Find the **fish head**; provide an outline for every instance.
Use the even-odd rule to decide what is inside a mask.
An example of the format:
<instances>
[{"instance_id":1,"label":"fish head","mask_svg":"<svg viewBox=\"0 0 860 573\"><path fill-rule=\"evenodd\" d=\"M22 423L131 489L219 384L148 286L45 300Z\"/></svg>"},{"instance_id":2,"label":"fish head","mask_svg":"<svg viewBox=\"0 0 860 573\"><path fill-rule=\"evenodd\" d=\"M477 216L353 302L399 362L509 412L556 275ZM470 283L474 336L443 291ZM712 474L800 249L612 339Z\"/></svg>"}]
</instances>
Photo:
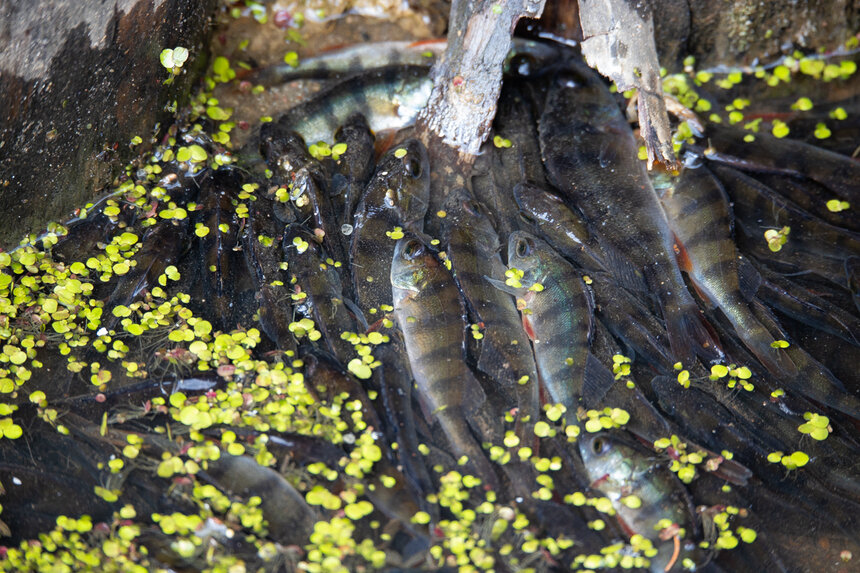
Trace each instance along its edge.
<instances>
[{"instance_id":1,"label":"fish head","mask_svg":"<svg viewBox=\"0 0 860 573\"><path fill-rule=\"evenodd\" d=\"M384 207L395 211L405 226L421 221L426 213L429 201L430 177L429 157L425 146L414 138L393 147L381 161L376 173L387 172L388 184L383 200Z\"/></svg>"},{"instance_id":2,"label":"fish head","mask_svg":"<svg viewBox=\"0 0 860 573\"><path fill-rule=\"evenodd\" d=\"M392 262L390 278L392 287L404 291L419 292L429 279L431 274L440 266L438 260L432 251L419 239L410 233L397 241Z\"/></svg>"},{"instance_id":3,"label":"fish head","mask_svg":"<svg viewBox=\"0 0 860 573\"><path fill-rule=\"evenodd\" d=\"M539 222L553 222L560 207L564 207L564 202L557 196L536 185L529 183L519 183L513 188L513 193L521 214L525 220L531 224L535 225Z\"/></svg>"},{"instance_id":4,"label":"fish head","mask_svg":"<svg viewBox=\"0 0 860 573\"><path fill-rule=\"evenodd\" d=\"M523 273L521 279L523 286L529 286L535 283L542 283L549 271L549 265L553 262L550 247L544 242L533 235L522 231L518 231L511 234L508 241L508 268L517 269Z\"/></svg>"},{"instance_id":5,"label":"fish head","mask_svg":"<svg viewBox=\"0 0 860 573\"><path fill-rule=\"evenodd\" d=\"M638 467L648 456L626 439L616 433L602 432L584 435L579 441L579 450L592 487L610 496L621 495L637 471Z\"/></svg>"},{"instance_id":6,"label":"fish head","mask_svg":"<svg viewBox=\"0 0 860 573\"><path fill-rule=\"evenodd\" d=\"M306 143L299 134L276 122L271 122L262 125L260 135L260 152L266 160L270 166L276 166L284 173L293 173L313 159L308 152Z\"/></svg>"},{"instance_id":7,"label":"fish head","mask_svg":"<svg viewBox=\"0 0 860 573\"><path fill-rule=\"evenodd\" d=\"M411 68L402 86L393 97L391 103L395 106L397 115L402 119L411 121L426 105L429 99L433 86L433 82L423 69L419 68Z\"/></svg>"},{"instance_id":8,"label":"fish head","mask_svg":"<svg viewBox=\"0 0 860 573\"><path fill-rule=\"evenodd\" d=\"M491 225L495 226L495 219L483 203L477 201L467 189L463 187L456 187L448 192L448 194L443 205L443 209L446 213L445 221L449 226L466 225L472 226L478 224L482 224L486 221Z\"/></svg>"},{"instance_id":9,"label":"fish head","mask_svg":"<svg viewBox=\"0 0 860 573\"><path fill-rule=\"evenodd\" d=\"M367 119L359 112L355 112L349 116L342 126L338 128L335 134L335 141L346 141L359 138L364 133L370 132L370 128Z\"/></svg>"}]
</instances>

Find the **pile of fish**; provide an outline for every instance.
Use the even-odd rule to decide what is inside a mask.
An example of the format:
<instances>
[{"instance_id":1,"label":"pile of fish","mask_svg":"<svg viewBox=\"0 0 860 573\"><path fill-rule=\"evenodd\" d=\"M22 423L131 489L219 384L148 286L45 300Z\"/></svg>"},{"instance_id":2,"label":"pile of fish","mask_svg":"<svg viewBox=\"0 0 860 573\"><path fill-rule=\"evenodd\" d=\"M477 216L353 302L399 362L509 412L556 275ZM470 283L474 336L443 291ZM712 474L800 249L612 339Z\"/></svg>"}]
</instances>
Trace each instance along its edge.
<instances>
[{"instance_id":1,"label":"pile of fish","mask_svg":"<svg viewBox=\"0 0 860 573\"><path fill-rule=\"evenodd\" d=\"M309 385L333 384L320 397L346 391L362 402L366 420L375 420L391 472L404 482L397 505L427 511L435 524L448 510L427 501L439 488L436 464L478 477L500 500L517 505L538 533L573 539L574 547L531 562L542 569L584 567L576 557L624 542L622 555L648 557L650 571L824 571L860 555L860 442L857 431L860 418L860 224L852 212L860 202L860 164L844 155L785 139L711 123L683 151L681 172L646 171L634 130L604 80L567 48L522 40L509 60L494 128L495 144L488 143L465 187L437 190L443 209L431 213L431 171L441 170L408 127L430 92L427 66L439 47L388 45L369 49L385 60L372 69L351 69L361 58L348 51L259 74L271 83L306 77L337 79L329 89L262 127L245 164L172 176L171 202L201 206L188 220L162 223L147 232L134 269L106 292L107 309L133 303L170 264L191 280L192 308L221 331L257 323L272 347L302 357ZM99 215L91 215L53 249L58 258L84 248ZM574 492L608 498L615 515L597 528L593 504L568 502ZM535 496L545 482L533 459L560 458L549 496ZM386 337L367 362L358 354L354 338L375 332ZM258 185L244 218L235 214L243 184ZM314 158L307 144L324 141L335 154ZM309 318L317 335L296 337L295 323ZM825 440L798 429L822 419ZM423 539L429 532L406 522L409 538ZM500 463L490 446L506 447L511 461ZM831 198L850 203L848 211L827 208ZM195 237L195 223L221 232ZM498 561L497 570L514 570L517 564Z\"/></svg>"}]
</instances>

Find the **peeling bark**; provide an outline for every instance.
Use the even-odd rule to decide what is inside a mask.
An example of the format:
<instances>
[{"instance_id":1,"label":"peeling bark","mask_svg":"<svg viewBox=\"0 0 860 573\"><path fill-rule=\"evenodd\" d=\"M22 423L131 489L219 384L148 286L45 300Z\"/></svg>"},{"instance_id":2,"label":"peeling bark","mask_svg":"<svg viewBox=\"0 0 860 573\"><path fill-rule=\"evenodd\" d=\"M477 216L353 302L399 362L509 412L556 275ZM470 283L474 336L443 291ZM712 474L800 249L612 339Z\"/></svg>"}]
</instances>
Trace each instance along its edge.
<instances>
[{"instance_id":1,"label":"peeling bark","mask_svg":"<svg viewBox=\"0 0 860 573\"><path fill-rule=\"evenodd\" d=\"M436 138L446 145L463 153L475 155L488 135L495 114L496 104L501 88L503 62L510 48L513 31L520 17L535 18L540 16L546 0L455 0L452 5L446 52L433 71L434 85L428 104L419 116L419 131Z\"/></svg>"},{"instance_id":2,"label":"peeling bark","mask_svg":"<svg viewBox=\"0 0 860 573\"><path fill-rule=\"evenodd\" d=\"M637 89L640 132L646 144L649 170L655 160L670 166L677 164L673 150L668 117L663 97L660 67L654 37L653 15L650 6L644 3L633 4L627 0L580 0L580 17L583 34L582 51L589 65L614 81L620 91Z\"/></svg>"}]
</instances>

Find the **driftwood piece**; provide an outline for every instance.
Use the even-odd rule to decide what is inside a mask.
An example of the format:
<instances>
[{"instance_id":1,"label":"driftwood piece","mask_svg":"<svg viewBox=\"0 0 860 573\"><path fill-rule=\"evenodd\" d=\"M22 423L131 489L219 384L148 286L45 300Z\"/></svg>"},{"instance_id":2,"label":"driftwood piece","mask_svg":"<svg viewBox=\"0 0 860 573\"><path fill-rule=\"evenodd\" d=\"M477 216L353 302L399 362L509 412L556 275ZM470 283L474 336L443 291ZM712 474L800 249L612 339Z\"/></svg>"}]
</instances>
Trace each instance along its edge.
<instances>
[{"instance_id":1,"label":"driftwood piece","mask_svg":"<svg viewBox=\"0 0 860 573\"><path fill-rule=\"evenodd\" d=\"M437 136L443 143L464 153L475 155L489 133L501 87L503 62L510 48L513 31L520 18L535 18L540 16L545 0L455 0L452 4L446 52L433 69L434 87L427 105L419 117L421 130Z\"/></svg>"},{"instance_id":2,"label":"driftwood piece","mask_svg":"<svg viewBox=\"0 0 860 573\"><path fill-rule=\"evenodd\" d=\"M676 161L672 146L670 126L663 96L659 62L654 37L653 13L647 4L634 4L626 0L579 0L580 18L583 34L582 51L589 65L614 81L619 90L624 91L636 88L638 92L638 108L640 132L646 145L649 170L655 160L671 166L675 165Z\"/></svg>"},{"instance_id":3,"label":"driftwood piece","mask_svg":"<svg viewBox=\"0 0 860 573\"><path fill-rule=\"evenodd\" d=\"M419 136L428 148L432 166L430 212L438 211L450 189L468 185L467 178L481 145L489 135L501 89L503 63L510 48L514 28L521 18L536 18L540 16L546 0L454 0L451 9L446 52L433 69L434 86L427 105L420 114L416 126Z\"/></svg>"}]
</instances>

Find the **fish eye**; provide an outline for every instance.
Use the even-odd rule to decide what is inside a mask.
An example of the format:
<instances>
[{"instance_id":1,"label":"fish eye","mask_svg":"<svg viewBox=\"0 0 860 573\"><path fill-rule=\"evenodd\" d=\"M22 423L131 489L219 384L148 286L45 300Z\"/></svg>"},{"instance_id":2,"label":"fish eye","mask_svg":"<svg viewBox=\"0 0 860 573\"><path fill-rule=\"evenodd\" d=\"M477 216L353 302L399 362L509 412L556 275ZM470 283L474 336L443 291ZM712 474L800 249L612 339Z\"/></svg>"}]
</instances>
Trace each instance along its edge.
<instances>
[{"instance_id":1,"label":"fish eye","mask_svg":"<svg viewBox=\"0 0 860 573\"><path fill-rule=\"evenodd\" d=\"M518 239L515 252L518 257L525 257L529 255L532 251L533 247L532 243L530 239Z\"/></svg>"},{"instance_id":2,"label":"fish eye","mask_svg":"<svg viewBox=\"0 0 860 573\"><path fill-rule=\"evenodd\" d=\"M423 245L418 241L413 239L407 242L404 246L402 251L404 256L407 260L411 260L415 258L420 255L423 251Z\"/></svg>"},{"instance_id":3,"label":"fish eye","mask_svg":"<svg viewBox=\"0 0 860 573\"><path fill-rule=\"evenodd\" d=\"M597 437L592 441L591 446L593 453L600 455L604 450L605 442L602 438Z\"/></svg>"},{"instance_id":4,"label":"fish eye","mask_svg":"<svg viewBox=\"0 0 860 573\"><path fill-rule=\"evenodd\" d=\"M510 60L509 65L509 69L516 72L520 76L526 77L532 74L537 67L537 61L531 54L515 54Z\"/></svg>"},{"instance_id":5,"label":"fish eye","mask_svg":"<svg viewBox=\"0 0 860 573\"><path fill-rule=\"evenodd\" d=\"M403 160L405 170L406 174L413 178L420 178L422 174L422 168L421 161L413 155L407 155Z\"/></svg>"},{"instance_id":6,"label":"fish eye","mask_svg":"<svg viewBox=\"0 0 860 573\"><path fill-rule=\"evenodd\" d=\"M532 214L524 210L520 210L519 215L520 219L527 224L532 226L536 225L536 219L532 215Z\"/></svg>"}]
</instances>

